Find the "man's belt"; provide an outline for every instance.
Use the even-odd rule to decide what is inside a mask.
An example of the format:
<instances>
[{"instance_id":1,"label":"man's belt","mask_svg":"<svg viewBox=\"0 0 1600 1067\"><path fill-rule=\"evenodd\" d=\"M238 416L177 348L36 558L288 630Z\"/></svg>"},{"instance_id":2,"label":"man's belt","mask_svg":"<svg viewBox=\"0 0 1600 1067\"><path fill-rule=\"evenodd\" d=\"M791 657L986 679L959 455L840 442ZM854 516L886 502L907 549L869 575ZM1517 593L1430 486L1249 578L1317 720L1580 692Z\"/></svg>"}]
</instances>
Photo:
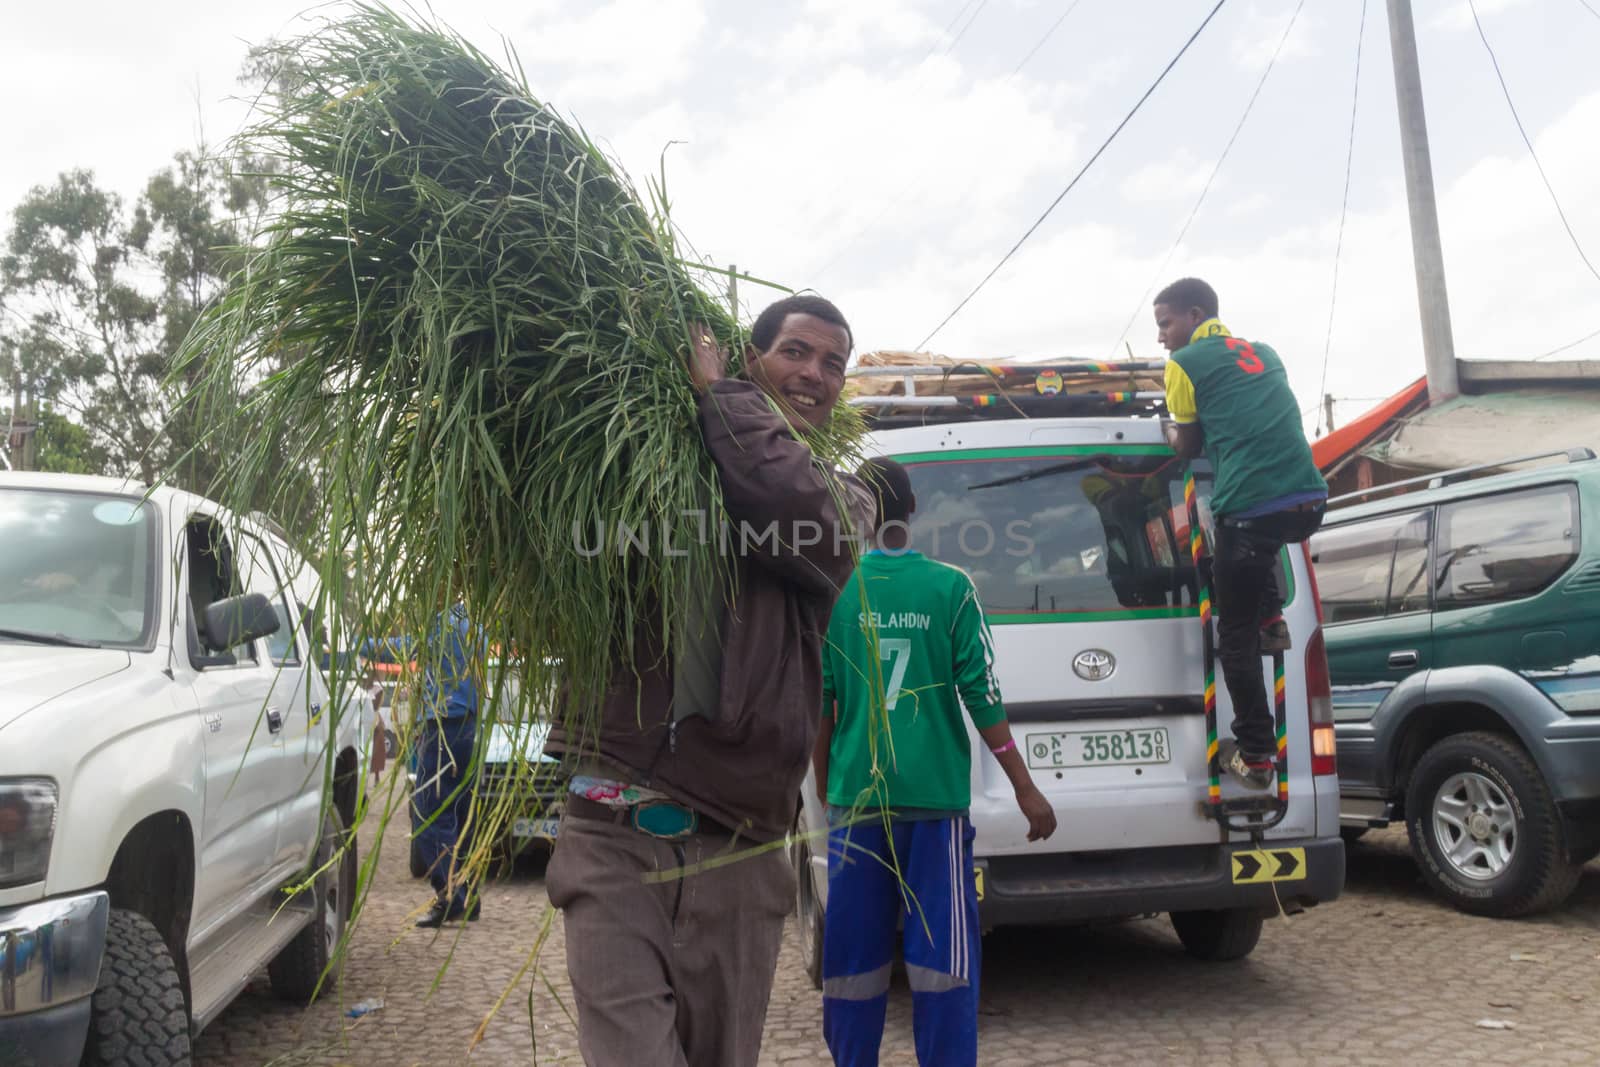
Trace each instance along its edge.
<instances>
[{"instance_id":1,"label":"man's belt","mask_svg":"<svg viewBox=\"0 0 1600 1067\"><path fill-rule=\"evenodd\" d=\"M693 809L669 800L649 800L622 807L608 806L570 792L564 799L564 810L575 817L626 825L643 834L662 840L679 840L697 833L719 833L731 836L731 831L719 823L702 816Z\"/></svg>"}]
</instances>

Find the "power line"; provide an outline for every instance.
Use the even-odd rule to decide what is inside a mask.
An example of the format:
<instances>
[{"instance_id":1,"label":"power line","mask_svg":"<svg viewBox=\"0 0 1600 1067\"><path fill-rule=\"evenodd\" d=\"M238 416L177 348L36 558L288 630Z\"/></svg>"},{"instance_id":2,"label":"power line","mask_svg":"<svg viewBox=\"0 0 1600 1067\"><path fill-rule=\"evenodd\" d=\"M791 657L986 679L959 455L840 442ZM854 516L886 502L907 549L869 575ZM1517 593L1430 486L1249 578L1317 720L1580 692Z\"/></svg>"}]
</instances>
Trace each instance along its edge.
<instances>
[{"instance_id":1,"label":"power line","mask_svg":"<svg viewBox=\"0 0 1600 1067\"><path fill-rule=\"evenodd\" d=\"M987 5L990 0L981 0L968 21L946 48L941 55L948 55L964 37L971 28Z\"/></svg>"},{"instance_id":2,"label":"power line","mask_svg":"<svg viewBox=\"0 0 1600 1067\"><path fill-rule=\"evenodd\" d=\"M1025 66L1079 5L1083 0L1073 0L1066 9L1036 42L1026 55L1022 58L1011 72L1011 76L1015 76Z\"/></svg>"},{"instance_id":3,"label":"power line","mask_svg":"<svg viewBox=\"0 0 1600 1067\"><path fill-rule=\"evenodd\" d=\"M1576 340L1560 346L1533 358L1537 360L1542 360L1568 350L1600 336L1600 330L1596 330Z\"/></svg>"},{"instance_id":4,"label":"power line","mask_svg":"<svg viewBox=\"0 0 1600 1067\"><path fill-rule=\"evenodd\" d=\"M928 172L919 166L922 177L912 192L908 193L904 184L901 188L901 196L885 203L843 243L833 255L819 267L810 273L814 276L820 276L832 268L855 244L866 232L876 226L892 208L900 205L904 199L921 191L929 179ZM1037 41L1001 84L1009 83L1083 0L1072 0L1065 11ZM966 11L964 7L956 20Z\"/></svg>"},{"instance_id":5,"label":"power line","mask_svg":"<svg viewBox=\"0 0 1600 1067\"><path fill-rule=\"evenodd\" d=\"M1513 102L1493 49L1485 34L1473 0L1467 1L1481 39L1489 55L1497 78L1515 123L1565 229L1575 249L1591 273L1600 281L1600 272L1588 258L1571 226L1523 125Z\"/></svg>"},{"instance_id":6,"label":"power line","mask_svg":"<svg viewBox=\"0 0 1600 1067\"><path fill-rule=\"evenodd\" d=\"M1598 19L1600 19L1600 10L1598 10L1589 3L1589 0L1578 0L1586 9Z\"/></svg>"},{"instance_id":7,"label":"power line","mask_svg":"<svg viewBox=\"0 0 1600 1067\"><path fill-rule=\"evenodd\" d=\"M1166 274L1167 268L1195 219L1224 163L1241 132L1304 6L1305 0L1300 0L1252 93L1242 114L1205 182L1196 201L1156 274L1155 281L1148 286L1129 320L1113 346L1113 351L1122 344L1141 314L1146 313L1146 303L1155 287Z\"/></svg>"},{"instance_id":8,"label":"power line","mask_svg":"<svg viewBox=\"0 0 1600 1067\"><path fill-rule=\"evenodd\" d=\"M1330 360L1332 331L1335 319L1342 241L1347 218L1359 97L1359 84L1367 0L1363 0L1357 42L1354 83L1347 149L1347 158L1340 218L1334 259L1329 312L1325 341L1324 356L1318 392L1319 397L1325 394L1328 369ZM1321 416L1316 429L1321 430Z\"/></svg>"},{"instance_id":9,"label":"power line","mask_svg":"<svg viewBox=\"0 0 1600 1067\"><path fill-rule=\"evenodd\" d=\"M974 298L1046 220L1064 198L1077 184L1136 114L1225 4L1227 0L1219 0L1202 22L1106 139L1044 212L978 284L916 347L921 350Z\"/></svg>"}]
</instances>

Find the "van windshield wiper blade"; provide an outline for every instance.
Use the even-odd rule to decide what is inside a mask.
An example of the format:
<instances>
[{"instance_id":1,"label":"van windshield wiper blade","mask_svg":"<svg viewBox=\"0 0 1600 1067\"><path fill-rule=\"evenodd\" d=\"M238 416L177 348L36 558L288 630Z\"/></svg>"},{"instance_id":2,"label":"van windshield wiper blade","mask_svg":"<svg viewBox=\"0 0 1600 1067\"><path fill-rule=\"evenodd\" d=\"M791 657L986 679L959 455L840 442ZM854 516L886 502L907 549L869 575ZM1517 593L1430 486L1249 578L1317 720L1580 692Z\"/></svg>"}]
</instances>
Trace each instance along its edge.
<instances>
[{"instance_id":1,"label":"van windshield wiper blade","mask_svg":"<svg viewBox=\"0 0 1600 1067\"><path fill-rule=\"evenodd\" d=\"M0 639L7 639L46 645L81 648L103 648L103 643L75 638L61 633L52 634L20 629L0 628Z\"/></svg>"}]
</instances>

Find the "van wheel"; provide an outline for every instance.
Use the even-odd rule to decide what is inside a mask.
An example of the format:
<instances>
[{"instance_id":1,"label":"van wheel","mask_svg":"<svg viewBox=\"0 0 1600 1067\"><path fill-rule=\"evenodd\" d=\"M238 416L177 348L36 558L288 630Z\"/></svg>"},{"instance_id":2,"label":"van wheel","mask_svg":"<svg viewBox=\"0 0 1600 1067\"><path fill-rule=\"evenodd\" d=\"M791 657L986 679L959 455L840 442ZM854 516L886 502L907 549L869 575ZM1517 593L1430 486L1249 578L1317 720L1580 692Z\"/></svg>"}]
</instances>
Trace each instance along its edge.
<instances>
[{"instance_id":1,"label":"van wheel","mask_svg":"<svg viewBox=\"0 0 1600 1067\"><path fill-rule=\"evenodd\" d=\"M1170 916L1173 927L1188 954L1198 959L1213 962L1237 960L1250 954L1258 942L1265 919L1260 912L1243 908L1205 911L1173 912Z\"/></svg>"},{"instance_id":2,"label":"van wheel","mask_svg":"<svg viewBox=\"0 0 1600 1067\"><path fill-rule=\"evenodd\" d=\"M91 1024L81 1063L85 1065L122 1065L136 1062L154 1067L191 1064L191 1040L180 976L166 943L149 919L136 912L113 908L109 913L104 957L91 1003Z\"/></svg>"},{"instance_id":3,"label":"van wheel","mask_svg":"<svg viewBox=\"0 0 1600 1067\"><path fill-rule=\"evenodd\" d=\"M1578 882L1582 870L1566 858L1559 812L1539 771L1522 747L1502 735L1475 731L1446 738L1426 750L1413 771L1406 799L1411 849L1427 883L1454 906L1468 913L1496 917L1520 916L1552 908L1566 899Z\"/></svg>"},{"instance_id":4,"label":"van wheel","mask_svg":"<svg viewBox=\"0 0 1600 1067\"><path fill-rule=\"evenodd\" d=\"M338 850L345 838L344 826L337 810L329 808L325 821L323 837L313 860L312 869L317 872L310 889L315 917L268 964L269 979L274 994L285 1000L304 1003L311 1000L336 953L350 915L356 890L357 864L353 839L341 854Z\"/></svg>"},{"instance_id":5,"label":"van wheel","mask_svg":"<svg viewBox=\"0 0 1600 1067\"><path fill-rule=\"evenodd\" d=\"M822 959L825 916L822 905L818 900L813 879L812 852L803 814L798 817L795 831L798 838L791 852L797 883L797 920L802 963L814 987L819 990L823 987Z\"/></svg>"}]
</instances>

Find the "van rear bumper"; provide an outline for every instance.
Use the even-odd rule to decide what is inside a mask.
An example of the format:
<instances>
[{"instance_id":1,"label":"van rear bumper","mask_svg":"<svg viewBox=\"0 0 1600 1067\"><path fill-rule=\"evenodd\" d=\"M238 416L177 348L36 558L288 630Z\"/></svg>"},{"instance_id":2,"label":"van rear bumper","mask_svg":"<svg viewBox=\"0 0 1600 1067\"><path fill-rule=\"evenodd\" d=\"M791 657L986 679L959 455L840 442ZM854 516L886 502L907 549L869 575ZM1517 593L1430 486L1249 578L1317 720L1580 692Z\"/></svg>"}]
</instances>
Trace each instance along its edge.
<instances>
[{"instance_id":1,"label":"van rear bumper","mask_svg":"<svg viewBox=\"0 0 1600 1067\"><path fill-rule=\"evenodd\" d=\"M1234 863L1235 854L1254 852L1250 844L1185 846L1093 852L979 857L975 863L982 877L983 894L978 907L985 930L996 926L1063 924L1160 912L1247 908L1276 914L1280 901L1285 908L1306 907L1338 898L1345 880L1345 850L1341 838L1270 839L1264 850L1275 853L1297 850L1288 858L1270 860L1286 874L1304 875L1275 881L1234 882L1236 867L1247 877L1266 874L1254 855Z\"/></svg>"}]
</instances>

